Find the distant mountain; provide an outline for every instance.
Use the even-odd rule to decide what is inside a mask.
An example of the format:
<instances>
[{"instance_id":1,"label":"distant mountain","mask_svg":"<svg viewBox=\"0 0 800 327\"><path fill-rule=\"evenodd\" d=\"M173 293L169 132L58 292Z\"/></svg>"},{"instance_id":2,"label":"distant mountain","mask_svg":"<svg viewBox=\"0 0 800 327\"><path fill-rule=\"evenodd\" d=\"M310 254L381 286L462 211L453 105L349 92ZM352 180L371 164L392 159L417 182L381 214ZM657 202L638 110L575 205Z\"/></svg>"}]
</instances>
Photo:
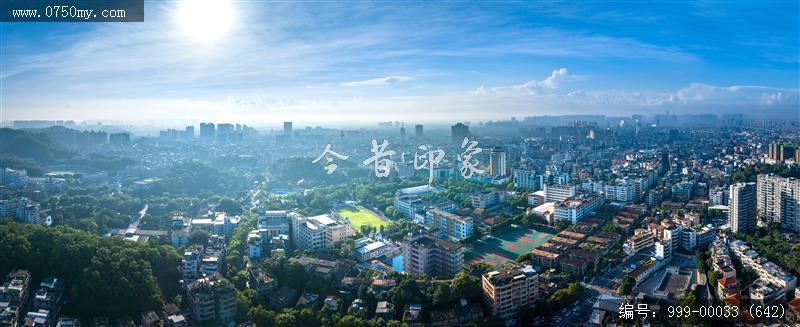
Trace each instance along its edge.
<instances>
[{"instance_id":1,"label":"distant mountain","mask_svg":"<svg viewBox=\"0 0 800 327\"><path fill-rule=\"evenodd\" d=\"M14 156L20 158L30 158L35 160L44 162L71 157L74 153L62 144L54 141L45 134L5 128L0 128L0 155L7 156Z\"/></svg>"}]
</instances>

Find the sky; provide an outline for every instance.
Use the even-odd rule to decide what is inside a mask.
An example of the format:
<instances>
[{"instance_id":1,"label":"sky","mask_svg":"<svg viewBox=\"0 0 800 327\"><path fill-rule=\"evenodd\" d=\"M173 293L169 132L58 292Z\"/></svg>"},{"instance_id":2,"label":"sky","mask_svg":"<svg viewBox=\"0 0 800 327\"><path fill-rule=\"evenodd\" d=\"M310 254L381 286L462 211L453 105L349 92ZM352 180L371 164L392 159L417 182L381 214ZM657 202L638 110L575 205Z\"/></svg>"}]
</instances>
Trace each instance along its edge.
<instances>
[{"instance_id":1,"label":"sky","mask_svg":"<svg viewBox=\"0 0 800 327\"><path fill-rule=\"evenodd\" d=\"M798 119L800 115L800 6L797 1L665 2L544 2L300 1L223 1L211 0L186 3L178 1L146 1L144 23L0 23L1 120L32 119L70 119L80 121L120 121L167 124L174 121L222 121L266 124L287 120L312 123L357 123L383 121L426 122L482 121L564 114L648 115L668 113L739 113L758 118Z\"/></svg>"}]
</instances>

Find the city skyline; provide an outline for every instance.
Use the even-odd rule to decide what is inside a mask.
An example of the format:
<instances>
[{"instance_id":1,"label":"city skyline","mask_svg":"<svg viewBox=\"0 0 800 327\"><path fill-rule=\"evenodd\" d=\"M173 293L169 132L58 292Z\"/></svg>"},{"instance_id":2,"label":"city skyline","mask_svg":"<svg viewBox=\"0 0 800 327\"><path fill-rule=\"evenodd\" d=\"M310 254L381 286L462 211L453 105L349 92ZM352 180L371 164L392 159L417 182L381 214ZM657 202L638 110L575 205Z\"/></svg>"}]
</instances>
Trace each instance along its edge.
<instances>
[{"instance_id":1,"label":"city skyline","mask_svg":"<svg viewBox=\"0 0 800 327\"><path fill-rule=\"evenodd\" d=\"M354 124L390 121L437 123L496 120L539 115L590 114L629 116L633 114L740 113L750 118L790 119L798 116L798 22L796 2L715 4L689 3L628 4L623 11L608 3L595 3L558 6L547 4L488 4L474 5L435 3L410 8L385 3L373 4L357 3L293 4L266 2L236 2L229 4L213 3L190 8L176 2L147 2L145 23L64 24L44 25L5 22L0 29L3 53L0 120L45 119L72 119L80 121L157 121L237 121L275 125L287 120L303 124Z\"/></svg>"}]
</instances>

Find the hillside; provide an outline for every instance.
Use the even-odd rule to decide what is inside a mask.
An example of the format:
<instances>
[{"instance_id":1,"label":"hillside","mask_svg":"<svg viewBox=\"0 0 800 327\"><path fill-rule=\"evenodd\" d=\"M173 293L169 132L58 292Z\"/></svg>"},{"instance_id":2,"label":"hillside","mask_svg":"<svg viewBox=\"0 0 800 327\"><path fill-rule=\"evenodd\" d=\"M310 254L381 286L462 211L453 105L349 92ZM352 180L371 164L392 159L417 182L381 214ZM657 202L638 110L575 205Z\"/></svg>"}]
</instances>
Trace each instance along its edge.
<instances>
[{"instance_id":1,"label":"hillside","mask_svg":"<svg viewBox=\"0 0 800 327\"><path fill-rule=\"evenodd\" d=\"M12 156L20 158L30 158L39 161L45 162L72 156L73 152L61 144L54 141L44 134L6 128L0 128L0 155L5 156Z\"/></svg>"}]
</instances>

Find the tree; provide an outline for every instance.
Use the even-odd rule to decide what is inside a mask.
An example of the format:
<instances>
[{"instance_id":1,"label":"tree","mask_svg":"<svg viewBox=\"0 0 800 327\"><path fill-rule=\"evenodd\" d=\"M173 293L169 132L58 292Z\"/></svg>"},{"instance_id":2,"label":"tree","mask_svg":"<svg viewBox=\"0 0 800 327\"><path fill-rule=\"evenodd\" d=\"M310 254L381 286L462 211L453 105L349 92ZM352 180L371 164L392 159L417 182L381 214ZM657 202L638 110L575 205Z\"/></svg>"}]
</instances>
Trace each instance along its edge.
<instances>
[{"instance_id":1,"label":"tree","mask_svg":"<svg viewBox=\"0 0 800 327\"><path fill-rule=\"evenodd\" d=\"M240 202L233 199L229 197L224 197L220 199L219 204L214 208L218 211L223 211L230 215L239 215L243 212L243 208Z\"/></svg>"},{"instance_id":2,"label":"tree","mask_svg":"<svg viewBox=\"0 0 800 327\"><path fill-rule=\"evenodd\" d=\"M555 230L560 231L562 231L571 226L571 222L569 220L563 219L556 219L553 225Z\"/></svg>"},{"instance_id":3,"label":"tree","mask_svg":"<svg viewBox=\"0 0 800 327\"><path fill-rule=\"evenodd\" d=\"M339 255L343 257L350 257L350 256L352 252L355 248L355 241L354 239L349 237L343 242L342 243L339 249Z\"/></svg>"},{"instance_id":4,"label":"tree","mask_svg":"<svg viewBox=\"0 0 800 327\"><path fill-rule=\"evenodd\" d=\"M494 268L485 262L478 262L472 266L472 269L481 274L484 274L490 272Z\"/></svg>"},{"instance_id":5,"label":"tree","mask_svg":"<svg viewBox=\"0 0 800 327\"><path fill-rule=\"evenodd\" d=\"M632 277L628 276L625 276L617 290L618 293L622 295L630 295L632 290L635 283L635 281Z\"/></svg>"},{"instance_id":6,"label":"tree","mask_svg":"<svg viewBox=\"0 0 800 327\"><path fill-rule=\"evenodd\" d=\"M452 296L457 299L463 298L467 299L471 301L479 301L482 296L482 291L479 283L464 272L459 272L454 278L451 283L450 287Z\"/></svg>"},{"instance_id":7,"label":"tree","mask_svg":"<svg viewBox=\"0 0 800 327\"><path fill-rule=\"evenodd\" d=\"M207 231L200 229L195 229L190 232L190 233L188 241L189 244L206 245L207 244L210 237L210 235Z\"/></svg>"},{"instance_id":8,"label":"tree","mask_svg":"<svg viewBox=\"0 0 800 327\"><path fill-rule=\"evenodd\" d=\"M276 316L275 312L267 309L262 306L256 306L252 307L248 313L248 315L253 322L258 326L274 326L276 322Z\"/></svg>"},{"instance_id":9,"label":"tree","mask_svg":"<svg viewBox=\"0 0 800 327\"><path fill-rule=\"evenodd\" d=\"M432 300L433 306L439 308L443 308L448 305L451 301L451 293L450 286L446 284L437 285L433 294Z\"/></svg>"},{"instance_id":10,"label":"tree","mask_svg":"<svg viewBox=\"0 0 800 327\"><path fill-rule=\"evenodd\" d=\"M276 325L278 327L295 327L296 325L296 317L291 313L287 312L283 312L283 313L278 314L275 319Z\"/></svg>"}]
</instances>

